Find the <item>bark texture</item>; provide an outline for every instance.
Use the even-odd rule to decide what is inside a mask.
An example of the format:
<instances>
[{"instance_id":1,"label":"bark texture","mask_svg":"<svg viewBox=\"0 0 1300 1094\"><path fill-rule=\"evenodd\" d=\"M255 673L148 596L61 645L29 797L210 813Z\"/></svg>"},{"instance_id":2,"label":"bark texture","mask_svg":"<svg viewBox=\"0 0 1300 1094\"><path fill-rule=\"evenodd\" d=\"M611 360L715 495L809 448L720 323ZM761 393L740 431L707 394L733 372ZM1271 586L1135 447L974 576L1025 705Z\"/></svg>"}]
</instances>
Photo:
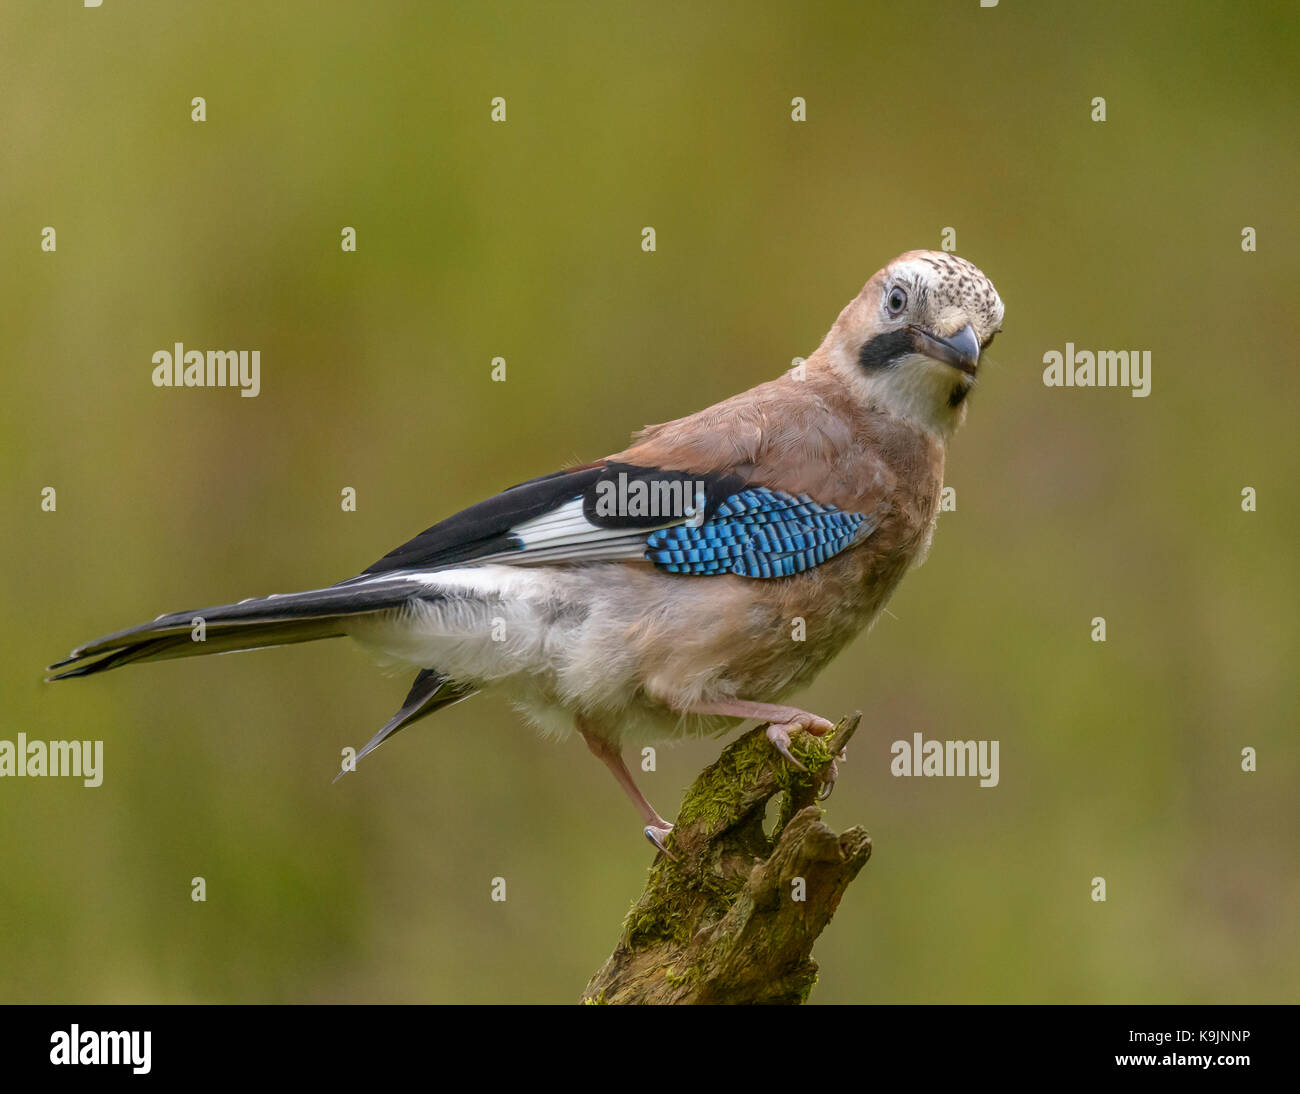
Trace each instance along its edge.
<instances>
[{"instance_id":1,"label":"bark texture","mask_svg":"<svg viewBox=\"0 0 1300 1094\"><path fill-rule=\"evenodd\" d=\"M832 917L845 890L870 856L871 842L866 830L856 826L838 835L823 824L816 800L837 755L855 732L861 716L854 713L821 739L796 733L791 749L808 770L796 770L776 752L760 727L741 736L696 778L685 799L668 845L675 858L660 854L652 866L645 890L626 917L621 940L582 994L585 1003L802 1003L816 981L817 966L810 956L813 944ZM764 830L771 800L779 799L770 835Z\"/></svg>"}]
</instances>

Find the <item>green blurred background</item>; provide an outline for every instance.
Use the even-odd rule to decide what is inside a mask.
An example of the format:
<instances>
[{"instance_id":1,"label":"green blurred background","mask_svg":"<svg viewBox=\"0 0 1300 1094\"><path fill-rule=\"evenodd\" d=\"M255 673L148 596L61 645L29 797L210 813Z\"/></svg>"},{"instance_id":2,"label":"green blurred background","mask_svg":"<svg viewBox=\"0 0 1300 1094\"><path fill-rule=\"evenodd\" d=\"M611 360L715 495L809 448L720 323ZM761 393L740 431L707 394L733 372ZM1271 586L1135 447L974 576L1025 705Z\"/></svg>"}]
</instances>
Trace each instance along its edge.
<instances>
[{"instance_id":1,"label":"green blurred background","mask_svg":"<svg viewBox=\"0 0 1300 1094\"><path fill-rule=\"evenodd\" d=\"M359 746L399 705L407 680L386 678L345 641L149 666L50 687L39 670L79 642L162 612L341 580L439 518L523 478L620 449L633 428L686 413L775 375L811 350L866 277L903 249L938 246L946 225L1006 300L1005 328L948 463L959 509L943 516L929 563L905 581L887 616L828 670L803 701L830 717L860 707L867 716L827 819L870 828L876 852L818 945L818 1001L1297 1001L1300 981L1296 703L1296 344L1297 25L1292 4L928 3L586 5L104 2L100 9L9 0L0 16L0 353L4 512L3 737L103 739L104 786L53 778L0 781L0 999L7 1001L573 1001L613 945L651 857L622 793L578 741L543 742L497 697L477 697L404 734L345 781L330 785L342 746ZM262 394L153 388L151 354L178 340L193 348L261 348ZM889 743L913 734L999 739L1002 783L890 777ZM1153 393L1044 388L1041 355L1065 345L1152 350ZM712 739L663 750L646 792L665 811L720 745ZM1258 489L1259 512L1241 512L1241 487ZM489 381L492 357L507 358L508 382ZM339 249L342 226L358 229L356 254ZM1240 771L1242 747L1258 749L1258 772ZM488 120L495 95L507 98L508 122ZM340 511L342 487L357 488L358 512ZM496 875L508 879L507 903L488 900ZM807 98L807 123L790 121L792 97ZM57 227L57 252L40 251L43 226ZM194 875L207 878L207 903L189 899ZM1107 98L1108 121L1090 121L1092 97ZM657 228L658 252L640 250L644 225ZM1258 229L1258 253L1240 249L1245 225ZM206 97L207 122L190 121L192 97ZM1104 646L1088 636L1096 615L1109 623ZM1089 899L1093 876L1106 877L1108 901Z\"/></svg>"}]
</instances>

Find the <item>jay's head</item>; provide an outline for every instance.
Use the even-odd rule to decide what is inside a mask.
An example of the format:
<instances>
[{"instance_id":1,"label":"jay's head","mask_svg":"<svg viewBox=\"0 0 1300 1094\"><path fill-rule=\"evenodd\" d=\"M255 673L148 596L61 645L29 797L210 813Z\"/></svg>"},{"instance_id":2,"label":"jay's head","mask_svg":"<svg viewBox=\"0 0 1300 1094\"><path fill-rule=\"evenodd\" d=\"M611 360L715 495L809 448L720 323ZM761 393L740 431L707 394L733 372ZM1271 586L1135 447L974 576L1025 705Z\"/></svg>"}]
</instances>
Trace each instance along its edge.
<instances>
[{"instance_id":1,"label":"jay's head","mask_svg":"<svg viewBox=\"0 0 1300 1094\"><path fill-rule=\"evenodd\" d=\"M967 396L977 381L982 353L1001 327L1005 307L991 282L977 267L951 253L913 250L902 255L874 275L840 315L824 343L830 365L856 396L881 409L945 437L964 419Z\"/></svg>"}]
</instances>

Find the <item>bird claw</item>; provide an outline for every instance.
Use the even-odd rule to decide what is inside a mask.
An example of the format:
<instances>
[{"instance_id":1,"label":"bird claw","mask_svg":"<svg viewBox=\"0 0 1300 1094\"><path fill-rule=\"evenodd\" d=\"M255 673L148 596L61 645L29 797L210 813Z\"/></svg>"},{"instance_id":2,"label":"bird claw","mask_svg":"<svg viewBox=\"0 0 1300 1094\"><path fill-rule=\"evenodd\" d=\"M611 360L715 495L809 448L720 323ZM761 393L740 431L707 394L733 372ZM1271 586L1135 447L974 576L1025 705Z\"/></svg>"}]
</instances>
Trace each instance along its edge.
<instances>
[{"instance_id":1,"label":"bird claw","mask_svg":"<svg viewBox=\"0 0 1300 1094\"><path fill-rule=\"evenodd\" d=\"M823 786L817 796L817 801L825 801L830 797L838 777L838 763L847 762L847 747L842 747L835 754L823 773Z\"/></svg>"},{"instance_id":2,"label":"bird claw","mask_svg":"<svg viewBox=\"0 0 1300 1094\"><path fill-rule=\"evenodd\" d=\"M766 731L766 736L775 748L792 766L801 771L807 771L806 767L793 755L790 749L790 730L800 728L794 725L770 724Z\"/></svg>"},{"instance_id":3,"label":"bird claw","mask_svg":"<svg viewBox=\"0 0 1300 1094\"><path fill-rule=\"evenodd\" d=\"M804 731L820 738L835 728L834 723L815 715L797 711L791 711L795 718L787 722L769 724L766 731L766 736L779 753L794 767L801 771L807 771L805 765L795 758L790 749L791 733L797 731Z\"/></svg>"},{"instance_id":4,"label":"bird claw","mask_svg":"<svg viewBox=\"0 0 1300 1094\"><path fill-rule=\"evenodd\" d=\"M801 771L808 770L790 751L791 732L803 729L820 736L818 732L823 724L830 726L825 720L812 716L812 724L806 726L799 722L782 724L769 724L765 734L773 746L792 766ZM817 796L817 801L824 801L829 798L838 777L837 761L846 761L846 749L842 748L835 753L830 763L822 774L823 785Z\"/></svg>"},{"instance_id":5,"label":"bird claw","mask_svg":"<svg viewBox=\"0 0 1300 1094\"><path fill-rule=\"evenodd\" d=\"M833 758L822 775L823 781L823 785L817 795L817 801L823 801L829 799L833 790L838 777L838 770L836 762Z\"/></svg>"},{"instance_id":6,"label":"bird claw","mask_svg":"<svg viewBox=\"0 0 1300 1094\"><path fill-rule=\"evenodd\" d=\"M667 838L673 829L673 824L665 822L661 825L647 825L644 829L645 836L659 851L675 861L678 857L667 848Z\"/></svg>"}]
</instances>

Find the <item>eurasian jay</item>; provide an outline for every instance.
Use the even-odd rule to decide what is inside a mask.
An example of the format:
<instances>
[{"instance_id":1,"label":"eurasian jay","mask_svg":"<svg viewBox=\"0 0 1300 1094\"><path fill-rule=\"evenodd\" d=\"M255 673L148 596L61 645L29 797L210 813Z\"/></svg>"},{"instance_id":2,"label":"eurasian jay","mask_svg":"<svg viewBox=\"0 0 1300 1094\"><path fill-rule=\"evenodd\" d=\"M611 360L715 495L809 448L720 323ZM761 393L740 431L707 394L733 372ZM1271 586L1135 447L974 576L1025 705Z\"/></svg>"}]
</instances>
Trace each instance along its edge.
<instances>
[{"instance_id":1,"label":"eurasian jay","mask_svg":"<svg viewBox=\"0 0 1300 1094\"><path fill-rule=\"evenodd\" d=\"M419 671L402 707L356 755L359 761L404 726L488 687L499 689L542 730L561 737L574 728L611 771L641 813L646 836L663 850L671 827L642 796L620 755L625 744L717 731L730 719L766 721L773 746L791 762L790 733L825 734L832 723L783 701L810 682L849 640L875 620L906 571L926 556L938 515L947 441L964 418L983 352L1001 326L1004 305L987 277L971 263L949 253L912 250L878 271L843 310L813 356L784 375L682 419L644 428L629 447L604 459L524 482L434 525L353 577L330 587L169 614L83 645L50 669L52 679L84 676L134 662L257 648L348 635L387 663L409 664Z\"/></svg>"}]
</instances>

